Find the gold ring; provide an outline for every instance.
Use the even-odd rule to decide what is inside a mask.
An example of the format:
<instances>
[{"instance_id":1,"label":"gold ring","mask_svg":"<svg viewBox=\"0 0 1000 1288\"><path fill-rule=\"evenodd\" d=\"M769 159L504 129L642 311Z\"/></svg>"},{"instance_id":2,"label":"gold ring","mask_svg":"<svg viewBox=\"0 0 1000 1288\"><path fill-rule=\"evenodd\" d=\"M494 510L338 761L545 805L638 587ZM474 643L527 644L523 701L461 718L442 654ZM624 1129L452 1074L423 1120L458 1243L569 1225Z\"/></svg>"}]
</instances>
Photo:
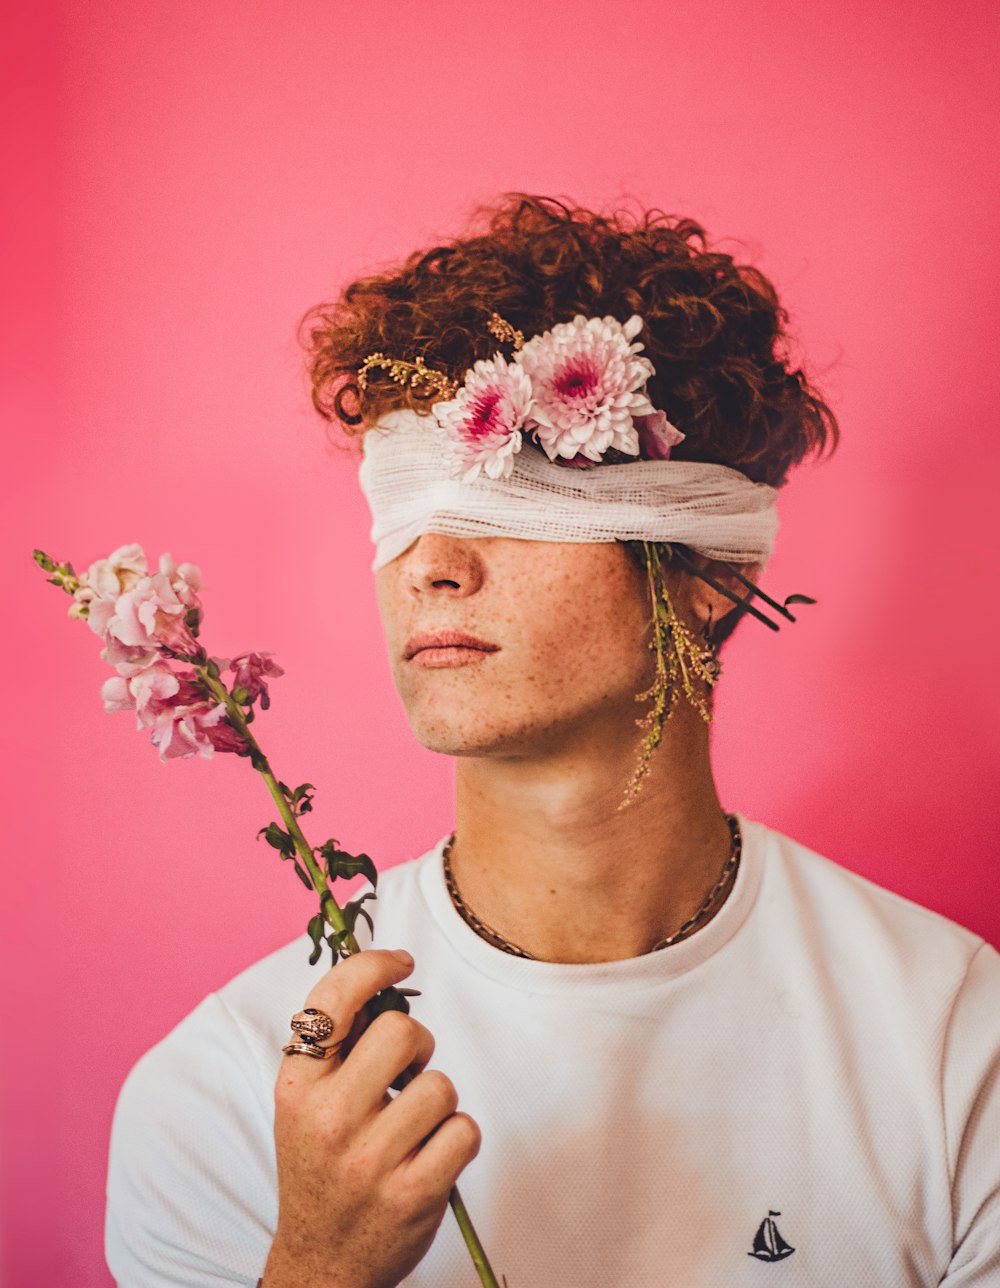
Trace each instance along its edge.
<instances>
[{"instance_id":1,"label":"gold ring","mask_svg":"<svg viewBox=\"0 0 1000 1288\"><path fill-rule=\"evenodd\" d=\"M335 1027L335 1021L327 1014L315 1007L309 1007L293 1015L290 1025L299 1034L301 1039L307 1042L319 1042L331 1035Z\"/></svg>"},{"instance_id":2,"label":"gold ring","mask_svg":"<svg viewBox=\"0 0 1000 1288\"><path fill-rule=\"evenodd\" d=\"M292 1042L285 1045L281 1050L286 1054L304 1054L322 1060L328 1060L337 1054L344 1040L342 1040L329 1047L322 1047L309 1043L298 1043Z\"/></svg>"}]
</instances>

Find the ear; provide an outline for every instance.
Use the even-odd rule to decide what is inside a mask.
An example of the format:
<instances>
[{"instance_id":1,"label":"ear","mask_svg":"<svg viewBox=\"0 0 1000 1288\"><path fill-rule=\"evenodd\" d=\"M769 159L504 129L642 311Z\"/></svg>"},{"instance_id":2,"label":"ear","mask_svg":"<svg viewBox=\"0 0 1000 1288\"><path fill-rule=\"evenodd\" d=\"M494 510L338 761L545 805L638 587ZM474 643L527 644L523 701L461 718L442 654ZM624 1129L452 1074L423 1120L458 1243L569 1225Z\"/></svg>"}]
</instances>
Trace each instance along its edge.
<instances>
[{"instance_id":1,"label":"ear","mask_svg":"<svg viewBox=\"0 0 1000 1288\"><path fill-rule=\"evenodd\" d=\"M700 625L719 622L738 606L733 599L713 587L697 575L689 574L687 578L689 603L692 614ZM728 590L740 600L746 599L751 593L730 570L730 564L693 552L690 558L698 567L705 570L712 579ZM735 565L740 572L751 581L755 581L763 568L757 563Z\"/></svg>"}]
</instances>

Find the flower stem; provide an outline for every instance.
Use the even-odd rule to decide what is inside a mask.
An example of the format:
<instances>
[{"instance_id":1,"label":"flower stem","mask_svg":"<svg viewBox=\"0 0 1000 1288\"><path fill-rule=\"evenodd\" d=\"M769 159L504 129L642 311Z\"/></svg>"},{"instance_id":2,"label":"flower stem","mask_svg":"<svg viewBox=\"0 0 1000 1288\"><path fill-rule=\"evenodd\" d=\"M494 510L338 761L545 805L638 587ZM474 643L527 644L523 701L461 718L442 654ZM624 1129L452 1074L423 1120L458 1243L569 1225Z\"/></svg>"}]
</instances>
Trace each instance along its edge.
<instances>
[{"instance_id":1,"label":"flower stem","mask_svg":"<svg viewBox=\"0 0 1000 1288\"><path fill-rule=\"evenodd\" d=\"M449 1196L449 1202L484 1288L500 1288L483 1247L479 1239L457 1187L453 1186ZM503 1283L506 1288L506 1278Z\"/></svg>"},{"instance_id":2,"label":"flower stem","mask_svg":"<svg viewBox=\"0 0 1000 1288\"><path fill-rule=\"evenodd\" d=\"M290 806L264 754L249 728L242 709L223 684L209 673L206 665L197 664L195 669L210 692L226 705L228 716L252 751L255 766L262 775L287 829L320 897L323 914L337 931L346 931L347 924L337 903ZM449 1193L449 1202L484 1288L500 1288L485 1251L472 1223L458 1189L455 1185ZM345 943L351 955L362 950L352 932L346 935Z\"/></svg>"},{"instance_id":3,"label":"flower stem","mask_svg":"<svg viewBox=\"0 0 1000 1288\"><path fill-rule=\"evenodd\" d=\"M337 931L345 931L347 926L337 903L291 808L262 750L251 732L242 709L222 683L208 672L207 666L197 665L196 670L210 692L226 705L228 716L252 751L255 766L262 775L287 829L320 897L324 914ZM352 932L347 936L346 944L351 954L361 951Z\"/></svg>"}]
</instances>

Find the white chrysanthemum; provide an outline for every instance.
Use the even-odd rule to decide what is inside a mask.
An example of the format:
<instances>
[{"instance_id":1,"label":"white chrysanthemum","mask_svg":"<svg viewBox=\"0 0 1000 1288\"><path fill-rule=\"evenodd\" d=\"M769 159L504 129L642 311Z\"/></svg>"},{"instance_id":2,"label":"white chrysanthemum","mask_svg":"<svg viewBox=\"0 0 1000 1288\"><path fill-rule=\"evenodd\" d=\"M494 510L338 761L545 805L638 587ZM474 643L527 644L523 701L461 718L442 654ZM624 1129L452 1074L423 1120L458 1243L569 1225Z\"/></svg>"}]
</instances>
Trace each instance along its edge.
<instances>
[{"instance_id":1,"label":"white chrysanthemum","mask_svg":"<svg viewBox=\"0 0 1000 1288\"><path fill-rule=\"evenodd\" d=\"M507 361L501 354L477 362L466 374L464 383L453 400L434 404L432 409L440 426L445 431L457 474L467 482L477 478L481 471L493 479L510 477L513 467L513 456L522 446L522 428L533 404L531 382L521 366Z\"/></svg>"},{"instance_id":2,"label":"white chrysanthemum","mask_svg":"<svg viewBox=\"0 0 1000 1288\"><path fill-rule=\"evenodd\" d=\"M582 456L596 463L610 448L632 455L639 455L639 440L632 416L651 414L654 409L642 389L654 370L651 361L637 355L645 345L631 342L642 326L642 317L633 314L624 325L612 317L588 318L578 314L571 322L561 323L529 341L514 359L529 375L535 404L527 421L550 460Z\"/></svg>"}]
</instances>

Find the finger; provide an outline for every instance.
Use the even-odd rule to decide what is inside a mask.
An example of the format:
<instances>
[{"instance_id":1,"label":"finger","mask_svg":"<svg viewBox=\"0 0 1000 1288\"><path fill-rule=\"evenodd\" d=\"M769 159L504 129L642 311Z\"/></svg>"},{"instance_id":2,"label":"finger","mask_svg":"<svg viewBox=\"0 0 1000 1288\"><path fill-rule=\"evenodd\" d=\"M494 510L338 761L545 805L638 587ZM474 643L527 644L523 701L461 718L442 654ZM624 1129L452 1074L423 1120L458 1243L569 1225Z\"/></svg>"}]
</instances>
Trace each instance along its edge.
<instances>
[{"instance_id":1,"label":"finger","mask_svg":"<svg viewBox=\"0 0 1000 1288\"><path fill-rule=\"evenodd\" d=\"M410 1016L398 1011L388 1011L377 1016L357 1041L348 1058L341 1063L337 1073L337 1087L353 1119L360 1123L384 1108L389 1088L402 1072L412 1066L418 1071L425 1068L434 1051L435 1039L425 1026Z\"/></svg>"},{"instance_id":2,"label":"finger","mask_svg":"<svg viewBox=\"0 0 1000 1288\"><path fill-rule=\"evenodd\" d=\"M327 1049L343 1044L349 1049L349 1042L357 1037L364 1022L360 1015L366 1003L382 990L401 981L413 971L412 957L406 962L394 952L387 950L366 949L340 961L323 975L307 996L302 1010L316 1009L328 1015L334 1025L330 1034L319 1041L318 1045ZM282 1066L282 1073L287 1075L291 1066L295 1065L295 1080L314 1079L339 1066L347 1050L343 1050L337 1056L324 1060L297 1053L286 1053Z\"/></svg>"},{"instance_id":3,"label":"finger","mask_svg":"<svg viewBox=\"0 0 1000 1288\"><path fill-rule=\"evenodd\" d=\"M440 1124L458 1109L458 1093L451 1081L442 1071L431 1069L420 1072L376 1117L370 1136L373 1145L389 1165L396 1167L409 1158Z\"/></svg>"},{"instance_id":4,"label":"finger","mask_svg":"<svg viewBox=\"0 0 1000 1288\"><path fill-rule=\"evenodd\" d=\"M481 1130L474 1119L463 1111L457 1111L446 1118L401 1166L401 1171L415 1189L424 1192L449 1190L456 1182L459 1175L478 1153L482 1142Z\"/></svg>"}]
</instances>

